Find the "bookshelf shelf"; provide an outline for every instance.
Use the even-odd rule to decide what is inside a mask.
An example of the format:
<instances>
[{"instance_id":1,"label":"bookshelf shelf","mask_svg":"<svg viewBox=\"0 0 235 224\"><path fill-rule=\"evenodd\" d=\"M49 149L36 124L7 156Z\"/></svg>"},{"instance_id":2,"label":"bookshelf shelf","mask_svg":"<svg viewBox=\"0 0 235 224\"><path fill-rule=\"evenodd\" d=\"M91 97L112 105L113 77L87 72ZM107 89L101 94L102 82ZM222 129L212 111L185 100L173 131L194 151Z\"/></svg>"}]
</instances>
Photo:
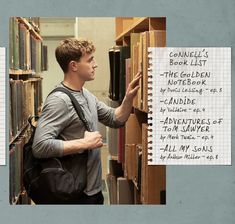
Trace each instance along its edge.
<instances>
[{"instance_id":1,"label":"bookshelf shelf","mask_svg":"<svg viewBox=\"0 0 235 224\"><path fill-rule=\"evenodd\" d=\"M33 82L38 82L38 81L43 79L43 78L39 76L37 77L32 77L28 79L28 81Z\"/></svg>"},{"instance_id":2,"label":"bookshelf shelf","mask_svg":"<svg viewBox=\"0 0 235 224\"><path fill-rule=\"evenodd\" d=\"M35 74L35 72L31 70L25 70L17 69L19 70L10 69L9 72L10 75L26 75L33 74L31 75Z\"/></svg>"}]
</instances>

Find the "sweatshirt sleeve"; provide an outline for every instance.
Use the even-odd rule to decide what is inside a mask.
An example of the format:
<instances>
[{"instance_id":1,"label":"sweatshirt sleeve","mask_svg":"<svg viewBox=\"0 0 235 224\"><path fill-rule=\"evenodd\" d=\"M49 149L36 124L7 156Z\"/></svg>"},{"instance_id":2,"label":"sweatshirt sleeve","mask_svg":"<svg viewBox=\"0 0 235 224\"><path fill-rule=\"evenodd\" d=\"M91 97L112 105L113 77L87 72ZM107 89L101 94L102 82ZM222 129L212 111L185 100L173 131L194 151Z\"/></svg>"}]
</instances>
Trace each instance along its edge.
<instances>
[{"instance_id":1,"label":"sweatshirt sleeve","mask_svg":"<svg viewBox=\"0 0 235 224\"><path fill-rule=\"evenodd\" d=\"M33 146L33 153L35 157L40 158L61 157L63 154L63 141L59 139L56 139L69 122L70 118L69 116L67 102L66 104L65 100L59 97L55 94L51 94L51 95L47 97L45 104L43 108L42 114L39 119L38 122L34 137Z\"/></svg>"},{"instance_id":2,"label":"sweatshirt sleeve","mask_svg":"<svg viewBox=\"0 0 235 224\"><path fill-rule=\"evenodd\" d=\"M106 104L101 101L98 101L97 97L96 100L97 110L98 116L98 120L105 125L110 127L113 128L119 128L124 126L125 124L125 122L120 122L116 119L115 114L115 108L110 107L106 105Z\"/></svg>"}]
</instances>

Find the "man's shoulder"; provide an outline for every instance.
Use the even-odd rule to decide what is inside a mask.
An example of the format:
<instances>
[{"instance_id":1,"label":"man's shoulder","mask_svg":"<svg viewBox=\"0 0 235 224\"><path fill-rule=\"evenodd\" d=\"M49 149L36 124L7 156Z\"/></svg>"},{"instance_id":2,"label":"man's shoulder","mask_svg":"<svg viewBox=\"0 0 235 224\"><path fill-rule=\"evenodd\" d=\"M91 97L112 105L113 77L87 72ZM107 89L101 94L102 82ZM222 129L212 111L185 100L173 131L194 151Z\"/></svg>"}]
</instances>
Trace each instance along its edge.
<instances>
[{"instance_id":1,"label":"man's shoulder","mask_svg":"<svg viewBox=\"0 0 235 224\"><path fill-rule=\"evenodd\" d=\"M67 102L69 100L70 100L69 96L65 93L61 91L56 91L54 92L50 94L49 94L47 98L51 98L56 99L60 101L61 100L63 100Z\"/></svg>"},{"instance_id":2,"label":"man's shoulder","mask_svg":"<svg viewBox=\"0 0 235 224\"><path fill-rule=\"evenodd\" d=\"M70 100L69 96L65 93L61 91L53 91L55 92L50 92L47 97L45 103L46 104L53 102L54 103L63 104L68 106L70 101ZM58 87L57 85L56 89Z\"/></svg>"}]
</instances>

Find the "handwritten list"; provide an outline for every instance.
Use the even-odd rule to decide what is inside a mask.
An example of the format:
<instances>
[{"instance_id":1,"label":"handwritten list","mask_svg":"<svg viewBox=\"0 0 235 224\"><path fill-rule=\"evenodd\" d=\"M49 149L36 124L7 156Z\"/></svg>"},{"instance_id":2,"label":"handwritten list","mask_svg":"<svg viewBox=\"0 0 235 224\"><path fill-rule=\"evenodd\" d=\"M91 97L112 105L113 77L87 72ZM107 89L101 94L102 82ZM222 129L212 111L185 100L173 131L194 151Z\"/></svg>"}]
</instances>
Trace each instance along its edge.
<instances>
[{"instance_id":1,"label":"handwritten list","mask_svg":"<svg viewBox=\"0 0 235 224\"><path fill-rule=\"evenodd\" d=\"M231 165L231 48L149 48L149 61L150 65L149 72L149 105L150 111L148 119L150 129L148 138L149 146L149 165L159 164L172 165Z\"/></svg>"},{"instance_id":2,"label":"handwritten list","mask_svg":"<svg viewBox=\"0 0 235 224\"><path fill-rule=\"evenodd\" d=\"M0 165L5 165L5 48L0 48Z\"/></svg>"}]
</instances>

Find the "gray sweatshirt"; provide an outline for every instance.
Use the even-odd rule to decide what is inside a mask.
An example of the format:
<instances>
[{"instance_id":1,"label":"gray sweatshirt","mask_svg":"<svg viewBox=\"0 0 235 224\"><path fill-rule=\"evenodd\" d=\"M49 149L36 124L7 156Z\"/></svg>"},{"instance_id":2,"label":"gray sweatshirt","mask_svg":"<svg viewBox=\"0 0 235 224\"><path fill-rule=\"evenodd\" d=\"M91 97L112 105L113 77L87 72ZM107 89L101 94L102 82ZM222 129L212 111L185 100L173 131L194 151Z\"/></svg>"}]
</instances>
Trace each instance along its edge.
<instances>
[{"instance_id":1,"label":"gray sweatshirt","mask_svg":"<svg viewBox=\"0 0 235 224\"><path fill-rule=\"evenodd\" d=\"M63 154L63 141L83 138L86 130L82 122L78 116L69 97L64 92L55 92L50 94L45 101L41 116L39 119L35 134L33 145L33 153L35 157L40 158L61 157ZM121 127L125 124L116 120L114 112L114 108L109 107L102 102L98 101L96 97L84 88L80 91L71 90L60 83L58 86L66 88L75 96L82 108L85 116L89 124L93 131L97 131L98 121L109 127L116 128ZM87 173L88 177L87 184L85 191L86 195L93 195L102 190L102 183L101 185L102 174L100 152L100 148L88 151Z\"/></svg>"}]
</instances>

